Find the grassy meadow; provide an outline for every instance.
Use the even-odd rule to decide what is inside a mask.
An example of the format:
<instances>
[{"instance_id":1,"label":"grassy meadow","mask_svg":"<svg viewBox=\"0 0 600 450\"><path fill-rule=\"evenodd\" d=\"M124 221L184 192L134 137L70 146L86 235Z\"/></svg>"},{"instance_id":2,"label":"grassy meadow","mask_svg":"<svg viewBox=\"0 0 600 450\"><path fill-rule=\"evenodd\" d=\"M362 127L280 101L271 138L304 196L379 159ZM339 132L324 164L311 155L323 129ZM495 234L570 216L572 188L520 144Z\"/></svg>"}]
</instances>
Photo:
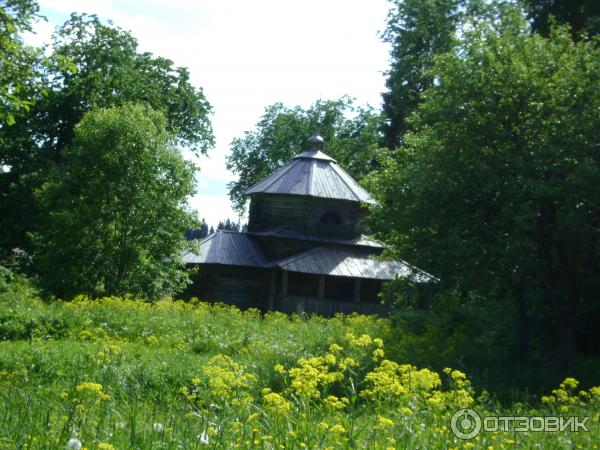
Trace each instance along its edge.
<instances>
[{"instance_id":1,"label":"grassy meadow","mask_svg":"<svg viewBox=\"0 0 600 450\"><path fill-rule=\"evenodd\" d=\"M600 386L580 391L577 380L567 379L540 401L532 399L502 406L487 392L475 392L468 375L453 368L435 371L406 364L395 356L392 344L397 333L385 319L355 315L329 319L239 310L228 306L166 301L152 303L120 298L43 302L18 285L0 294L0 449L187 449L210 448L311 449L362 448L366 449L529 448L595 449L599 443ZM588 416L589 432L484 432L469 441L457 438L449 428L453 413L468 406L482 415L527 416Z\"/></svg>"}]
</instances>

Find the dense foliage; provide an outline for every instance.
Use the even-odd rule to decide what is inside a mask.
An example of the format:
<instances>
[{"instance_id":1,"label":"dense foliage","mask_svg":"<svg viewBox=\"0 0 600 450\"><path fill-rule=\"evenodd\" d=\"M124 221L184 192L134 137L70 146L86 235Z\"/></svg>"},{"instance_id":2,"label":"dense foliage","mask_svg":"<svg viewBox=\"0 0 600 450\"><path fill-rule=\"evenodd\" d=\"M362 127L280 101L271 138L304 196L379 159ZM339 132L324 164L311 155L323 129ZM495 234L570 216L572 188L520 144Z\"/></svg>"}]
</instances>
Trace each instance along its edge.
<instances>
[{"instance_id":1,"label":"dense foliage","mask_svg":"<svg viewBox=\"0 0 600 450\"><path fill-rule=\"evenodd\" d=\"M599 431L600 388L588 386L580 390L576 379L568 378L545 397L526 396L506 406L498 405L487 393L477 392L463 371L447 368L438 372L409 365L394 351L394 333L387 320L361 316L340 316L330 319L239 310L219 305L162 301L154 304L120 298L44 303L19 293L21 288L13 284L4 289L0 272L0 448L47 448L56 449L84 447L89 449L224 448L360 448L369 449L416 448L426 443L429 449L512 448L595 448ZM512 416L536 415L591 416L587 422L590 432L518 433L511 431L483 432L476 438L464 441L452 434L449 421L456 410L469 405L480 414Z\"/></svg>"},{"instance_id":2,"label":"dense foliage","mask_svg":"<svg viewBox=\"0 0 600 450\"><path fill-rule=\"evenodd\" d=\"M537 32L545 36L549 35L551 29L553 24L569 25L574 39L581 39L586 35L588 36L600 34L600 3L594 0L522 0L528 12L528 16L531 20L533 29Z\"/></svg>"},{"instance_id":3,"label":"dense foliage","mask_svg":"<svg viewBox=\"0 0 600 450\"><path fill-rule=\"evenodd\" d=\"M393 0L383 38L390 46L390 68L387 74L386 85L388 89L383 95L383 114L385 118L385 135L384 144L390 148L395 148L401 143L403 134L408 130L407 119L416 109L420 103L423 92L432 85L434 76L429 72L434 63L435 57L450 50L455 43L455 33L461 18L460 6L464 6L465 0Z\"/></svg>"},{"instance_id":4,"label":"dense foliage","mask_svg":"<svg viewBox=\"0 0 600 450\"><path fill-rule=\"evenodd\" d=\"M457 304L439 306L443 308L469 308L481 304L501 306L499 321L508 320L519 347L513 351L527 361L530 348L535 348L537 356L555 352L555 364L563 366L575 350L593 352L592 342L598 340L594 325L600 317L597 296L600 286L600 227L600 176L598 111L600 107L600 51L594 41L574 43L567 29L555 29L548 38L532 35L518 8L505 9L497 20L471 24L471 30L456 49L440 57L434 71L439 82L424 93L424 102L412 119L413 132L404 135L405 144L385 161L383 169L374 177L372 187L379 191L382 206L374 211L376 225L398 254L441 278L440 290L457 289Z\"/></svg>"},{"instance_id":5,"label":"dense foliage","mask_svg":"<svg viewBox=\"0 0 600 450\"><path fill-rule=\"evenodd\" d=\"M32 251L25 234L34 231L42 219L33 194L55 167L64 164L63 156L72 143L75 127L87 112L96 108L119 106L132 102L142 102L165 114L167 130L173 134L178 144L203 153L214 144L209 118L211 108L202 91L190 85L188 69L175 67L170 60L139 52L136 39L129 33L118 28L103 24L96 16L74 15L54 33L50 59L43 69L33 71L35 66L31 66L34 87L27 92L28 111L17 116L13 125L0 127L0 164L8 166L9 172L0 173L0 209L12 212L0 216L0 258L5 257L15 248Z\"/></svg>"},{"instance_id":6,"label":"dense foliage","mask_svg":"<svg viewBox=\"0 0 600 450\"><path fill-rule=\"evenodd\" d=\"M37 17L38 5L34 0L5 0L0 2L0 115L0 129L15 123L15 115L28 110L32 103L29 97L32 93L36 70L42 59L39 51L24 45L21 36L22 32L31 30L31 22ZM2 158L0 164L3 164Z\"/></svg>"},{"instance_id":7,"label":"dense foliage","mask_svg":"<svg viewBox=\"0 0 600 450\"><path fill-rule=\"evenodd\" d=\"M279 103L269 106L257 124L255 130L246 132L244 136L233 140L230 147L231 151L227 158L227 168L237 175L238 179L228 185L230 198L235 208L240 212L244 211L247 199L243 194L249 188L288 162L292 157L310 149L308 137L318 131L325 140L325 152L331 156L355 178L359 180L374 168L375 156L378 152L378 145L380 138L381 117L370 108L355 107L350 99L343 98L335 101L318 101L306 110L298 106L291 108Z\"/></svg>"},{"instance_id":8,"label":"dense foliage","mask_svg":"<svg viewBox=\"0 0 600 450\"><path fill-rule=\"evenodd\" d=\"M44 220L34 236L34 267L41 276L42 284L52 293L67 298L80 294L99 295L136 294L152 298L179 290L187 278L180 259L185 233L193 224L193 217L186 204L187 198L194 193L194 165L184 159L175 147L173 135L167 131L167 124L163 114L141 105L126 105L89 112L76 128L72 146L63 156L64 163L50 175L37 194Z\"/></svg>"}]
</instances>

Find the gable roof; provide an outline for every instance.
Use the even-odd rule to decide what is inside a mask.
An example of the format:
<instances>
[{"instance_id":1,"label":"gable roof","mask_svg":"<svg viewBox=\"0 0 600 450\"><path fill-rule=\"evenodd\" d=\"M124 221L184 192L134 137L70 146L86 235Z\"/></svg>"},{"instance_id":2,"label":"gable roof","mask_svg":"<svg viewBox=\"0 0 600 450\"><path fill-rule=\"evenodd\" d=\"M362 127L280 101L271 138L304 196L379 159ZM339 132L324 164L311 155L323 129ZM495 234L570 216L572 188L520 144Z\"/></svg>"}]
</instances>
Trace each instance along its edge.
<instances>
[{"instance_id":1,"label":"gable roof","mask_svg":"<svg viewBox=\"0 0 600 450\"><path fill-rule=\"evenodd\" d=\"M267 261L262 251L256 242L250 237L243 233L233 232L222 230L219 230L200 241L199 252L189 251L184 253L183 257L185 264L217 264L247 266L263 266Z\"/></svg>"},{"instance_id":2,"label":"gable roof","mask_svg":"<svg viewBox=\"0 0 600 450\"><path fill-rule=\"evenodd\" d=\"M384 280L392 280L398 278L412 278L417 282L425 282L434 280L432 276L414 267L403 261L389 261L373 259L373 254L363 249L342 247L323 246L286 258L273 262L270 266L278 267L289 271L314 274Z\"/></svg>"},{"instance_id":3,"label":"gable roof","mask_svg":"<svg viewBox=\"0 0 600 450\"><path fill-rule=\"evenodd\" d=\"M317 149L314 149L296 156L287 164L247 190L245 194L249 195L260 193L298 195L344 200L374 204L376 203L372 196L364 189L348 174L340 167L334 159Z\"/></svg>"}]
</instances>

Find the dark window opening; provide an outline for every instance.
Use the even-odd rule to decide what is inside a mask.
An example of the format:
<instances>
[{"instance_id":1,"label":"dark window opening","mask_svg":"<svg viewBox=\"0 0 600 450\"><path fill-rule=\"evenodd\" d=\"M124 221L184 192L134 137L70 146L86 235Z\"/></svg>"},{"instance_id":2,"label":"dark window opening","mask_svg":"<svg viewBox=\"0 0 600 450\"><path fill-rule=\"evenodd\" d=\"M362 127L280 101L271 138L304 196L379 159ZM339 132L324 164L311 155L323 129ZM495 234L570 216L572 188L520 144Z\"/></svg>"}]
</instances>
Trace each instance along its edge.
<instances>
[{"instance_id":1,"label":"dark window opening","mask_svg":"<svg viewBox=\"0 0 600 450\"><path fill-rule=\"evenodd\" d=\"M317 275L292 272L288 272L288 294L292 296L308 297L315 298L317 297L318 285L318 277Z\"/></svg>"},{"instance_id":2,"label":"dark window opening","mask_svg":"<svg viewBox=\"0 0 600 450\"><path fill-rule=\"evenodd\" d=\"M381 281L377 280L367 279L361 279L361 294L360 301L367 303L380 303L378 296L378 294L381 290L382 285Z\"/></svg>"},{"instance_id":3,"label":"dark window opening","mask_svg":"<svg viewBox=\"0 0 600 450\"><path fill-rule=\"evenodd\" d=\"M326 212L321 216L319 220L319 224L324 225L341 225L342 221L340 217L336 213L332 212Z\"/></svg>"},{"instance_id":4,"label":"dark window opening","mask_svg":"<svg viewBox=\"0 0 600 450\"><path fill-rule=\"evenodd\" d=\"M345 277L330 277L332 276L326 278L325 283L325 299L352 302L354 297L354 279Z\"/></svg>"}]
</instances>

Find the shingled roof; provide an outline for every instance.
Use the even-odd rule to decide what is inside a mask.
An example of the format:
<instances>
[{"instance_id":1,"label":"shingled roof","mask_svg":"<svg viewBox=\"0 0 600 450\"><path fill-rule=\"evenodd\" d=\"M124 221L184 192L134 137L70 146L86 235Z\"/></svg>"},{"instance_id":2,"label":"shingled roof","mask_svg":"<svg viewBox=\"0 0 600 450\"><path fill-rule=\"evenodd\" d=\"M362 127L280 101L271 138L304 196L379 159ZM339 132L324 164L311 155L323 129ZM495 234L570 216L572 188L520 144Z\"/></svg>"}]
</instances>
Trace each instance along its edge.
<instances>
[{"instance_id":1,"label":"shingled roof","mask_svg":"<svg viewBox=\"0 0 600 450\"><path fill-rule=\"evenodd\" d=\"M309 151L296 156L289 163L247 190L245 194L250 195L258 193L300 195L368 203L373 204L377 203L372 196L338 165L336 161L315 147Z\"/></svg>"}]
</instances>

